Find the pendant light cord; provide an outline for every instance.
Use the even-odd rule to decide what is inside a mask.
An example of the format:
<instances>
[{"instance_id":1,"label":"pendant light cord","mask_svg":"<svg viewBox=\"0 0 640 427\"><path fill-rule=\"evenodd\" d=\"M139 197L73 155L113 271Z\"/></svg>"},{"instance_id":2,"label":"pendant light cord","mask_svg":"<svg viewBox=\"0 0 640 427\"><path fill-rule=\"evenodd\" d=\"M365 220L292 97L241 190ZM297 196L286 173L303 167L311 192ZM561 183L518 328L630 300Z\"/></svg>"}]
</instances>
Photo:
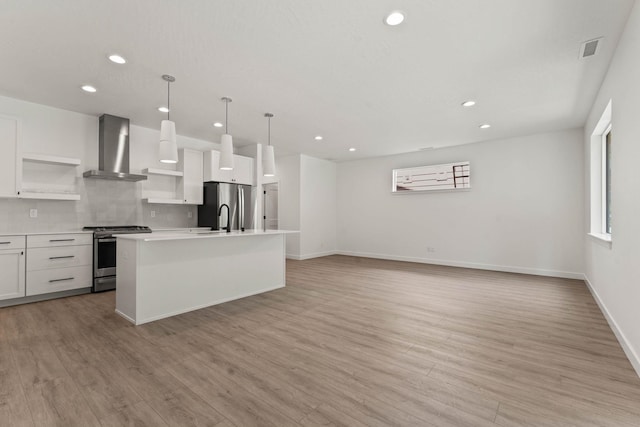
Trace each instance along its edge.
<instances>
[{"instance_id":1,"label":"pendant light cord","mask_svg":"<svg viewBox=\"0 0 640 427\"><path fill-rule=\"evenodd\" d=\"M268 144L270 147L270 142L271 142L270 138L271 128L271 117L268 117Z\"/></svg>"},{"instance_id":2,"label":"pendant light cord","mask_svg":"<svg viewBox=\"0 0 640 427\"><path fill-rule=\"evenodd\" d=\"M167 120L170 120L170 86L171 82L169 81L167 81L168 86L167 93L168 94L167 97Z\"/></svg>"},{"instance_id":3,"label":"pendant light cord","mask_svg":"<svg viewBox=\"0 0 640 427\"><path fill-rule=\"evenodd\" d=\"M229 101L227 100L225 100L225 133L228 134L228 107Z\"/></svg>"}]
</instances>

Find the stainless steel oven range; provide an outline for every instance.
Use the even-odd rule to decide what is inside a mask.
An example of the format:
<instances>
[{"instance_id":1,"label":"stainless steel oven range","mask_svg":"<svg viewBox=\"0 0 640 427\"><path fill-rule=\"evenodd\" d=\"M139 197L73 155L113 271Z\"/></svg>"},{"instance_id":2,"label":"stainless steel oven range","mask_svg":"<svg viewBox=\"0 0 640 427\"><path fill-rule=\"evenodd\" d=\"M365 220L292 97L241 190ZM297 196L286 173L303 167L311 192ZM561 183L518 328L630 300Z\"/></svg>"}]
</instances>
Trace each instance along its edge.
<instances>
[{"instance_id":1,"label":"stainless steel oven range","mask_svg":"<svg viewBox=\"0 0 640 427\"><path fill-rule=\"evenodd\" d=\"M112 235L119 234L146 233L151 233L151 228L144 226L93 226L89 227L84 227L84 230L93 231L94 236L93 251L93 283L92 292L98 292L116 289L116 238Z\"/></svg>"}]
</instances>

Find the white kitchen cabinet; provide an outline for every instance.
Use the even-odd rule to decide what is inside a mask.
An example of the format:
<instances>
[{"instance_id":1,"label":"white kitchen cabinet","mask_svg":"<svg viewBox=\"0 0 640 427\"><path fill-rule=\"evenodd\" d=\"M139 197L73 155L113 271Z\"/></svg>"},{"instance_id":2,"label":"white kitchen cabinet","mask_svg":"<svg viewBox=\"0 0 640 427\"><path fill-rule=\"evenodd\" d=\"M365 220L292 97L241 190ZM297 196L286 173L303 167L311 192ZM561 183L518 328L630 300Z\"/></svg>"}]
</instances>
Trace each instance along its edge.
<instances>
[{"instance_id":1,"label":"white kitchen cabinet","mask_svg":"<svg viewBox=\"0 0 640 427\"><path fill-rule=\"evenodd\" d=\"M146 168L141 171L148 176L148 180L144 181L142 191L143 197L143 201L150 204L185 204L182 198L177 198L176 189L177 183L176 178L183 176L183 172L174 170L157 168Z\"/></svg>"},{"instance_id":2,"label":"white kitchen cabinet","mask_svg":"<svg viewBox=\"0 0 640 427\"><path fill-rule=\"evenodd\" d=\"M0 300L19 298L25 296L25 235L19 236L0 236L0 273Z\"/></svg>"},{"instance_id":3,"label":"white kitchen cabinet","mask_svg":"<svg viewBox=\"0 0 640 427\"><path fill-rule=\"evenodd\" d=\"M80 200L80 195L78 192L78 182L77 169L81 162L79 158L62 157L47 154L33 153L23 153L18 159L22 171L18 179L21 188L19 197L31 199L66 200Z\"/></svg>"},{"instance_id":4,"label":"white kitchen cabinet","mask_svg":"<svg viewBox=\"0 0 640 427\"><path fill-rule=\"evenodd\" d=\"M33 235L27 236L27 248L28 254L26 268L27 273L26 280L26 296L30 296L81 288L87 288L92 286L93 272L93 235L86 233L73 233L67 234Z\"/></svg>"},{"instance_id":5,"label":"white kitchen cabinet","mask_svg":"<svg viewBox=\"0 0 640 427\"><path fill-rule=\"evenodd\" d=\"M203 203L203 155L202 151L187 149L179 149L179 160L177 164L177 170L173 170L156 168L146 168L141 171L150 177L143 184L143 201L152 204L193 204L195 205Z\"/></svg>"},{"instance_id":6,"label":"white kitchen cabinet","mask_svg":"<svg viewBox=\"0 0 640 427\"><path fill-rule=\"evenodd\" d=\"M179 151L178 170L182 171L183 175L178 178L177 193L178 199L183 200L185 204L201 205L203 202L203 152L189 149L182 149Z\"/></svg>"},{"instance_id":7,"label":"white kitchen cabinet","mask_svg":"<svg viewBox=\"0 0 640 427\"><path fill-rule=\"evenodd\" d=\"M232 183L250 185L254 185L254 159L249 157L234 155L234 170L219 170L220 152L213 150L204 153L204 181L207 182L211 181Z\"/></svg>"},{"instance_id":8,"label":"white kitchen cabinet","mask_svg":"<svg viewBox=\"0 0 640 427\"><path fill-rule=\"evenodd\" d=\"M47 248L59 246L64 246L93 245L93 235L90 233L69 233L67 234L43 234L29 235L27 239L27 246L29 249L34 248Z\"/></svg>"},{"instance_id":9,"label":"white kitchen cabinet","mask_svg":"<svg viewBox=\"0 0 640 427\"><path fill-rule=\"evenodd\" d=\"M21 175L20 163L18 163L19 153L19 143L21 128L21 123L19 119L10 116L0 115L0 197L7 198L13 198L18 197L20 190L20 184L19 180Z\"/></svg>"}]
</instances>

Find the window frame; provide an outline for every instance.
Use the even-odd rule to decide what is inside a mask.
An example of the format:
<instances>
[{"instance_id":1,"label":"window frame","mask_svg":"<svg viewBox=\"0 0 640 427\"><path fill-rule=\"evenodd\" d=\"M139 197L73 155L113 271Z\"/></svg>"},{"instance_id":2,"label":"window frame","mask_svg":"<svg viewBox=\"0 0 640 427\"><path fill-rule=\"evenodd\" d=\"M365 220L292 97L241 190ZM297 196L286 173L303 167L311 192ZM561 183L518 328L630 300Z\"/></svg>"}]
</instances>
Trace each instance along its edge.
<instances>
[{"instance_id":1,"label":"window frame","mask_svg":"<svg viewBox=\"0 0 640 427\"><path fill-rule=\"evenodd\" d=\"M611 213L611 185L607 191L607 185L611 180L607 181L607 167L611 168L611 150L607 154L607 134L612 144L611 130L613 126L612 113L612 102L610 98L599 119L596 123L590 136L589 155L589 215L588 235L592 238L593 242L606 247L612 250L612 233L607 233L607 213ZM607 165L607 157L609 157L609 162ZM609 193L609 200L606 199Z\"/></svg>"},{"instance_id":2,"label":"window frame","mask_svg":"<svg viewBox=\"0 0 640 427\"><path fill-rule=\"evenodd\" d=\"M601 137L602 153L602 170L601 174L602 196L601 202L602 208L602 223L601 232L605 235L611 236L611 178L610 174L611 166L611 149L612 137L611 135L612 125L609 121L609 123Z\"/></svg>"}]
</instances>

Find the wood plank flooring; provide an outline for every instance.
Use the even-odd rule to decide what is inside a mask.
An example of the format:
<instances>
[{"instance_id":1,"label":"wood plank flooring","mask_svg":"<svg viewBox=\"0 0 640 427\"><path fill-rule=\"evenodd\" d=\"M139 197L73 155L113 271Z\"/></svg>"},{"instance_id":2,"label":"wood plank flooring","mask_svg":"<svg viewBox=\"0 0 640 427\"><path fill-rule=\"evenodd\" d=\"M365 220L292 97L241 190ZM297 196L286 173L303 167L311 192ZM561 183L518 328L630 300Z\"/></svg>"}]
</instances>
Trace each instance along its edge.
<instances>
[{"instance_id":1,"label":"wood plank flooring","mask_svg":"<svg viewBox=\"0 0 640 427\"><path fill-rule=\"evenodd\" d=\"M0 426L444 426L640 426L640 382L583 282L579 281L339 256L287 262L287 288L135 327L114 314L115 293L93 294L0 309Z\"/></svg>"}]
</instances>

